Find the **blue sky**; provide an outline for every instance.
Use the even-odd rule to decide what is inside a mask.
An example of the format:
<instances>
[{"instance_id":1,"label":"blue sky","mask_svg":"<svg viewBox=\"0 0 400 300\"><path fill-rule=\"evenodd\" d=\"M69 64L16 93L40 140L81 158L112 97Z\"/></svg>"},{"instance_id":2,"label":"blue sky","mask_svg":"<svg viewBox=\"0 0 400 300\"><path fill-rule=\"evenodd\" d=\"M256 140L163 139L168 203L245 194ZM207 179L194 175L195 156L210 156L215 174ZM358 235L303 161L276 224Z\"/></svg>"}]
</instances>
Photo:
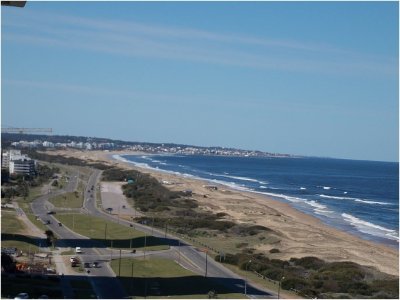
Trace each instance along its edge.
<instances>
[{"instance_id":1,"label":"blue sky","mask_svg":"<svg viewBox=\"0 0 400 300\"><path fill-rule=\"evenodd\" d=\"M228 2L148 3L126 2L28 2L24 9L9 7L2 8L2 104L2 125L21 127L50 127L58 134L104 137L134 141L170 142L208 146L221 146L305 155L374 160L398 161L399 129L398 124L398 49L399 43L398 2L354 2L258 2L248 3Z\"/></svg>"}]
</instances>

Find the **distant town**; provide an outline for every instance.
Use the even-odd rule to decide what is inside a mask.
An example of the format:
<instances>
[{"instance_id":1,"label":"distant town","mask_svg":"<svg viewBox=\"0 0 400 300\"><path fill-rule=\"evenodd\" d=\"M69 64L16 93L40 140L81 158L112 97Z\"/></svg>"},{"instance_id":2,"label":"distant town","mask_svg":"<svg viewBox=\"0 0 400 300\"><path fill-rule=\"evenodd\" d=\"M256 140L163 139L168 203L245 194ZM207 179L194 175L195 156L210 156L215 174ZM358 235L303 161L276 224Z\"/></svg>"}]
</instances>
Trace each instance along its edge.
<instances>
[{"instance_id":1,"label":"distant town","mask_svg":"<svg viewBox=\"0 0 400 300\"><path fill-rule=\"evenodd\" d=\"M204 147L189 145L161 143L131 142L99 138L84 137L62 136L7 134L2 134L3 143L7 144L2 146L8 146L16 149L29 148L62 149L71 148L85 150L89 151L94 150L116 150L137 151L154 154L162 154L205 155L225 156L248 157L296 157L292 155L277 153L266 152L255 150L245 150L232 148L216 147Z\"/></svg>"}]
</instances>

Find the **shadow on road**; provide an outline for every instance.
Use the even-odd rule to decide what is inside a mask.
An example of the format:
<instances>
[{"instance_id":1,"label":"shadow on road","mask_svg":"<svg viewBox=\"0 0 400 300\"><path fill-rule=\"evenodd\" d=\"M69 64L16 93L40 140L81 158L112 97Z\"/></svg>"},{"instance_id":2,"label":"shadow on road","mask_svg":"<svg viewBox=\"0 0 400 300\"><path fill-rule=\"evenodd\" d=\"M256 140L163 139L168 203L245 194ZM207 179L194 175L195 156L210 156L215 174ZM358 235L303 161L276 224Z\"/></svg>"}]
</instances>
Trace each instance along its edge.
<instances>
[{"instance_id":1,"label":"shadow on road","mask_svg":"<svg viewBox=\"0 0 400 300\"><path fill-rule=\"evenodd\" d=\"M48 275L17 273L2 273L2 282L11 284L3 284L1 293L2 297L14 297L19 293L24 292L28 293L31 298L37 298L42 295L46 295L51 298L58 299L64 298L62 290L68 289L68 296L75 299L96 298L96 292L101 293L100 297L109 299L116 298L126 298L128 295L132 297L156 297L158 298L190 296L190 298L206 298L210 297L219 298L231 298L232 296L227 294L237 293L244 294L244 284L243 280L227 278L211 278L200 276L195 276L173 277L169 278L157 277L144 278L138 277L114 277L94 276L89 278L82 275L75 276L67 275ZM270 297L271 295L249 286L246 293L262 298ZM119 279L125 290L121 291L116 290L116 285L119 285L117 281ZM92 289L91 281L96 286Z\"/></svg>"},{"instance_id":2,"label":"shadow on road","mask_svg":"<svg viewBox=\"0 0 400 300\"><path fill-rule=\"evenodd\" d=\"M56 239L56 246L63 247L70 247L93 248L104 248L111 247L111 243L113 248L140 249L145 247L160 246L178 246L179 242L175 239L163 238L159 238L152 236L141 237L130 239L106 239L108 240L100 239ZM15 241L20 241L37 246L39 245L46 246L46 239L42 238L27 236L19 234L1 234L1 240L4 241L10 240ZM187 244L181 242L179 245L184 246Z\"/></svg>"}]
</instances>

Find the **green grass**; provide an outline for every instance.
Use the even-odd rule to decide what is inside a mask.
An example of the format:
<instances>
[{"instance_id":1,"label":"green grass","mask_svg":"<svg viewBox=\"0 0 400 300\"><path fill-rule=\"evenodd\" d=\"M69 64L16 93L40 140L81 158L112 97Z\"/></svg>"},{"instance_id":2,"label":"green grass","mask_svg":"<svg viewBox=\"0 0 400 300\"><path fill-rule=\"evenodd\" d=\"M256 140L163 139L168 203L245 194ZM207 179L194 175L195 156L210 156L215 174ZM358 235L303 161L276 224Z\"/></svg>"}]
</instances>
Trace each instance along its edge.
<instances>
[{"instance_id":1,"label":"green grass","mask_svg":"<svg viewBox=\"0 0 400 300\"><path fill-rule=\"evenodd\" d=\"M1 221L1 233L23 233L23 229L25 228L24 224L20 220L16 218L16 214L15 211L2 211L1 216L2 216Z\"/></svg>"},{"instance_id":2,"label":"green grass","mask_svg":"<svg viewBox=\"0 0 400 300\"><path fill-rule=\"evenodd\" d=\"M174 261L162 258L152 257L145 260L141 259L131 259L127 258L121 259L121 275L119 278L130 296L140 298L146 296L152 298L164 298L168 297L177 298L190 298L201 299L208 298L208 291L215 290L219 298L247 298L242 294L232 293L224 287L217 284L211 280L203 276L198 275L190 271L183 268ZM119 259L111 261L111 266L114 272L118 275L119 271ZM133 271L133 280L132 277L132 269Z\"/></svg>"},{"instance_id":3,"label":"green grass","mask_svg":"<svg viewBox=\"0 0 400 300\"><path fill-rule=\"evenodd\" d=\"M42 195L41 191L43 187L44 186L37 186L39 187L34 187L29 189L29 195L25 198L27 199L21 199L19 202L31 203L33 200Z\"/></svg>"},{"instance_id":4,"label":"green grass","mask_svg":"<svg viewBox=\"0 0 400 300\"><path fill-rule=\"evenodd\" d=\"M105 228L107 223L107 240L106 242L107 246L111 246L111 239L114 248L130 248L130 244L135 249L144 247L145 234L144 233L125 226L120 225L116 223L107 221L101 218L80 214L57 214L55 216L63 225L80 234L88 237L92 239L96 239L104 241L105 237ZM163 240L152 236L147 236L146 241L146 249L151 250L160 250L169 249L169 245L165 245ZM73 218L74 220L74 226L73 223Z\"/></svg>"},{"instance_id":5,"label":"green grass","mask_svg":"<svg viewBox=\"0 0 400 300\"><path fill-rule=\"evenodd\" d=\"M40 220L37 220L35 215L28 213L30 214L26 214L29 220L39 229L44 232L48 229Z\"/></svg>"},{"instance_id":6,"label":"green grass","mask_svg":"<svg viewBox=\"0 0 400 300\"><path fill-rule=\"evenodd\" d=\"M1 238L2 236L1 245L3 247L15 247L19 250L22 250L23 252L34 251L39 251L37 244L37 239L29 236L25 236L24 233L25 224L23 222L16 218L16 211L9 212L1 211Z\"/></svg>"},{"instance_id":7,"label":"green grass","mask_svg":"<svg viewBox=\"0 0 400 300\"><path fill-rule=\"evenodd\" d=\"M224 264L225 267L231 270L235 273L243 277L247 277L250 282L253 282L268 289L277 293L278 291L278 283L275 281L271 281L263 279L257 276L255 273L242 270L239 267L228 264ZM281 289L280 292L282 298L294 299L303 298L293 292Z\"/></svg>"},{"instance_id":8,"label":"green grass","mask_svg":"<svg viewBox=\"0 0 400 300\"><path fill-rule=\"evenodd\" d=\"M83 204L83 199L82 192L78 192L78 193L73 192L71 193L65 193L52 198L49 201L57 207L66 208L81 208Z\"/></svg>"}]
</instances>

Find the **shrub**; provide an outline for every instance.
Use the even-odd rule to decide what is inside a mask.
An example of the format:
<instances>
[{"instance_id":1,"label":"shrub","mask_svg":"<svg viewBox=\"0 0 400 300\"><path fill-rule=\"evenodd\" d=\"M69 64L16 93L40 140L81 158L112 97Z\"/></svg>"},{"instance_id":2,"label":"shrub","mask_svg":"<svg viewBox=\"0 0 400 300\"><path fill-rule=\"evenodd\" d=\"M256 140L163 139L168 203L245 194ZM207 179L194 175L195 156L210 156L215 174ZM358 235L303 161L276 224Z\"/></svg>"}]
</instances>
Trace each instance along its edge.
<instances>
[{"instance_id":1,"label":"shrub","mask_svg":"<svg viewBox=\"0 0 400 300\"><path fill-rule=\"evenodd\" d=\"M280 253L280 250L276 248L271 249L269 252L272 253Z\"/></svg>"},{"instance_id":2,"label":"shrub","mask_svg":"<svg viewBox=\"0 0 400 300\"><path fill-rule=\"evenodd\" d=\"M326 264L325 261L322 260L316 257L302 257L304 258L296 259L295 264L299 266L301 266L307 269L310 269L317 270L324 266Z\"/></svg>"},{"instance_id":3,"label":"shrub","mask_svg":"<svg viewBox=\"0 0 400 300\"><path fill-rule=\"evenodd\" d=\"M300 278L286 278L282 280L281 284L282 288L288 290L292 289L301 290L307 287L308 287L308 283L304 280Z\"/></svg>"}]
</instances>

